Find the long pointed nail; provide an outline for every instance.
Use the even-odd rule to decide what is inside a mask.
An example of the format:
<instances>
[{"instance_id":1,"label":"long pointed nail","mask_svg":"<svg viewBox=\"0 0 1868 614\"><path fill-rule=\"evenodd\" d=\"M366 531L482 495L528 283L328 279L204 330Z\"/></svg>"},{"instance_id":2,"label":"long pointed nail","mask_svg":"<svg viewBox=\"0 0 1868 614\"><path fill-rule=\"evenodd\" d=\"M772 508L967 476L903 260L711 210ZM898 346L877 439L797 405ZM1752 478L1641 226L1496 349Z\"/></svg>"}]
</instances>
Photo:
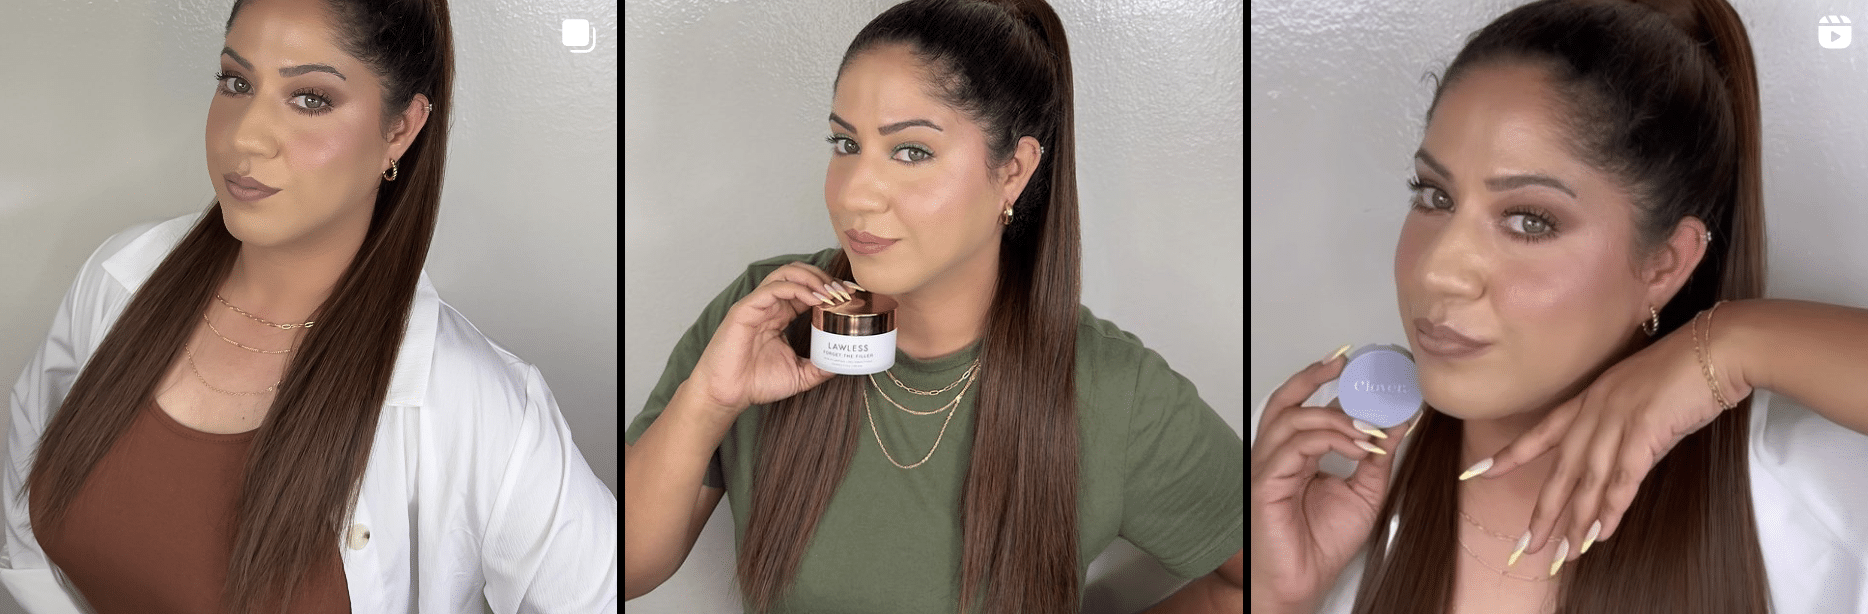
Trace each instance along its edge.
<instances>
[{"instance_id":1,"label":"long pointed nail","mask_svg":"<svg viewBox=\"0 0 1868 614\"><path fill-rule=\"evenodd\" d=\"M1334 352L1322 362L1326 364L1331 362L1348 351L1352 346L1352 344L1346 344Z\"/></svg>"},{"instance_id":2,"label":"long pointed nail","mask_svg":"<svg viewBox=\"0 0 1868 614\"><path fill-rule=\"evenodd\" d=\"M1352 424L1356 430L1367 433L1377 438L1386 439L1389 437L1377 427L1360 419L1353 419Z\"/></svg>"},{"instance_id":3,"label":"long pointed nail","mask_svg":"<svg viewBox=\"0 0 1868 614\"><path fill-rule=\"evenodd\" d=\"M1489 470L1493 465L1493 459L1489 457L1480 461L1468 469L1459 476L1459 480L1463 481Z\"/></svg>"},{"instance_id":4,"label":"long pointed nail","mask_svg":"<svg viewBox=\"0 0 1868 614\"><path fill-rule=\"evenodd\" d=\"M1598 519L1592 525L1578 554L1585 554L1598 536L1601 529L1601 523Z\"/></svg>"},{"instance_id":5,"label":"long pointed nail","mask_svg":"<svg viewBox=\"0 0 1868 614\"><path fill-rule=\"evenodd\" d=\"M1568 552L1569 542L1566 536L1560 543L1555 555L1555 559L1549 571L1549 576L1554 577L1560 568L1565 562Z\"/></svg>"},{"instance_id":6,"label":"long pointed nail","mask_svg":"<svg viewBox=\"0 0 1868 614\"><path fill-rule=\"evenodd\" d=\"M1512 567L1528 546L1532 534L1528 531L1520 538L1514 551L1508 559L1507 568Z\"/></svg>"},{"instance_id":7,"label":"long pointed nail","mask_svg":"<svg viewBox=\"0 0 1868 614\"><path fill-rule=\"evenodd\" d=\"M1358 441L1353 442L1360 447L1372 453L1383 455L1387 455L1387 452L1374 445L1367 442L1358 440Z\"/></svg>"},{"instance_id":8,"label":"long pointed nail","mask_svg":"<svg viewBox=\"0 0 1868 614\"><path fill-rule=\"evenodd\" d=\"M860 291L869 292L867 289L862 287L853 281L842 281L841 283L845 284Z\"/></svg>"},{"instance_id":9,"label":"long pointed nail","mask_svg":"<svg viewBox=\"0 0 1868 614\"><path fill-rule=\"evenodd\" d=\"M1403 439L1407 438L1418 424L1420 418L1418 416L1411 421L1408 429L1403 435Z\"/></svg>"},{"instance_id":10,"label":"long pointed nail","mask_svg":"<svg viewBox=\"0 0 1868 614\"><path fill-rule=\"evenodd\" d=\"M833 304L835 302L820 294L816 292L811 292L812 296L819 300L822 304L827 305Z\"/></svg>"}]
</instances>

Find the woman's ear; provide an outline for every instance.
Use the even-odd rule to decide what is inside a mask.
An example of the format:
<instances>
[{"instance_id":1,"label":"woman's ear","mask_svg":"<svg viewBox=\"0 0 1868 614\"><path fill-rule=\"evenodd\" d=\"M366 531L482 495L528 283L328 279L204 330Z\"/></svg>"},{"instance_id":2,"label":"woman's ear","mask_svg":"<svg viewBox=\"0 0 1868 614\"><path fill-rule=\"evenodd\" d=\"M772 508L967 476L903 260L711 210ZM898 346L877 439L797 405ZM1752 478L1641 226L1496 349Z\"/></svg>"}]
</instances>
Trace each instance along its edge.
<instances>
[{"instance_id":1,"label":"woman's ear","mask_svg":"<svg viewBox=\"0 0 1868 614\"><path fill-rule=\"evenodd\" d=\"M1003 169L1002 202L1008 201L1016 202L1035 171L1042 156L1041 147L1035 137L1023 136L1016 143L1012 158Z\"/></svg>"},{"instance_id":2,"label":"woman's ear","mask_svg":"<svg viewBox=\"0 0 1868 614\"><path fill-rule=\"evenodd\" d=\"M1670 301L1685 284L1707 255L1709 247L1706 225L1698 218L1689 216L1679 222L1663 247L1650 261L1650 267L1644 276L1649 285L1649 301L1657 307Z\"/></svg>"}]
</instances>

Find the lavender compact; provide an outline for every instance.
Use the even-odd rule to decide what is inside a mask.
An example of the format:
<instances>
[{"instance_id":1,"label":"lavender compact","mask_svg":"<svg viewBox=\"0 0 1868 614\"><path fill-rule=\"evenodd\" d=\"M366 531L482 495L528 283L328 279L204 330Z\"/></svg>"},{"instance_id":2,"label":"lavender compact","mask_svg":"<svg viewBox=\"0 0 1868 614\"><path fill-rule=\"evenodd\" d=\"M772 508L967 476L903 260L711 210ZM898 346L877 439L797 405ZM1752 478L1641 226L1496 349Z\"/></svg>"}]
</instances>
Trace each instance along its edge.
<instances>
[{"instance_id":1,"label":"lavender compact","mask_svg":"<svg viewBox=\"0 0 1868 614\"><path fill-rule=\"evenodd\" d=\"M1410 352L1400 346L1369 344L1356 349L1348 354L1348 362L1338 380L1338 397L1341 407L1351 416L1384 429L1403 424L1420 411L1423 401L1416 366Z\"/></svg>"}]
</instances>

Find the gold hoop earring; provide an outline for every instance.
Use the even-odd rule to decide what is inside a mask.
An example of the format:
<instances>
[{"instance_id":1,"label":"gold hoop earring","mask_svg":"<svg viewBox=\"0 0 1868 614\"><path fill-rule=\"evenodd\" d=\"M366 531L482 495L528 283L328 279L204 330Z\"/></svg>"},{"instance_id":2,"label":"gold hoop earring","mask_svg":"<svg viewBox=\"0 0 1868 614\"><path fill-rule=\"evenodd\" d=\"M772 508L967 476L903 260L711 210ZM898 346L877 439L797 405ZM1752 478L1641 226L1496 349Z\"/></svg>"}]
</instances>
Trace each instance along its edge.
<instances>
[{"instance_id":1,"label":"gold hoop earring","mask_svg":"<svg viewBox=\"0 0 1868 614\"><path fill-rule=\"evenodd\" d=\"M1642 329L1647 335L1651 337L1657 334L1659 324L1657 311L1650 305L1651 319L1642 323Z\"/></svg>"},{"instance_id":2,"label":"gold hoop earring","mask_svg":"<svg viewBox=\"0 0 1868 614\"><path fill-rule=\"evenodd\" d=\"M392 168L385 172L383 176L386 181L394 181L398 175L397 160L392 159Z\"/></svg>"},{"instance_id":3,"label":"gold hoop earring","mask_svg":"<svg viewBox=\"0 0 1868 614\"><path fill-rule=\"evenodd\" d=\"M1004 211L1004 215L1002 219L1002 225L1008 226L1012 223L1014 214L1012 206L1009 203Z\"/></svg>"}]
</instances>

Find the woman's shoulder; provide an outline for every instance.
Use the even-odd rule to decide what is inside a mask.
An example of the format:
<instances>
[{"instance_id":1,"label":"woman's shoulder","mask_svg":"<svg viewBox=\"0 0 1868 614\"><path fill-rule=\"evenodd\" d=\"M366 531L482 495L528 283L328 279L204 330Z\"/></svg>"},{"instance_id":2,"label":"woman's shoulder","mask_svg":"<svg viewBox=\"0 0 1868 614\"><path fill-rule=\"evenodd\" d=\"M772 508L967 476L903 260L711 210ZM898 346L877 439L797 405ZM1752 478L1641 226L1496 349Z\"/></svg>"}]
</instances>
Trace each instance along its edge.
<instances>
[{"instance_id":1,"label":"woman's shoulder","mask_svg":"<svg viewBox=\"0 0 1868 614\"><path fill-rule=\"evenodd\" d=\"M1148 348L1138 336L1123 329L1112 321L1096 316L1087 305L1079 305L1077 350L1080 357L1087 355L1115 364L1138 365L1152 356L1154 360L1160 360L1159 355Z\"/></svg>"},{"instance_id":2,"label":"woman's shoulder","mask_svg":"<svg viewBox=\"0 0 1868 614\"><path fill-rule=\"evenodd\" d=\"M197 222L202 214L197 212L160 220L149 220L134 224L110 236L97 247L83 267L88 271L106 272L127 291L134 292Z\"/></svg>"},{"instance_id":3,"label":"woman's shoulder","mask_svg":"<svg viewBox=\"0 0 1868 614\"><path fill-rule=\"evenodd\" d=\"M541 404L548 395L541 374L536 367L484 333L459 311L437 297L433 303L432 350L429 360L423 405L438 410L441 415L475 415L477 421L519 421L527 408ZM397 369L411 368L421 362L410 357L399 357ZM414 323L423 315L411 312L411 335L416 333ZM403 351L422 348L419 343L404 343Z\"/></svg>"},{"instance_id":4,"label":"woman's shoulder","mask_svg":"<svg viewBox=\"0 0 1868 614\"><path fill-rule=\"evenodd\" d=\"M1147 346L1139 336L1123 329L1112 321L1097 316L1086 306L1080 305L1077 342L1077 357L1079 372L1108 384L1128 382L1143 386L1160 385L1186 380L1172 368L1161 354Z\"/></svg>"}]
</instances>

